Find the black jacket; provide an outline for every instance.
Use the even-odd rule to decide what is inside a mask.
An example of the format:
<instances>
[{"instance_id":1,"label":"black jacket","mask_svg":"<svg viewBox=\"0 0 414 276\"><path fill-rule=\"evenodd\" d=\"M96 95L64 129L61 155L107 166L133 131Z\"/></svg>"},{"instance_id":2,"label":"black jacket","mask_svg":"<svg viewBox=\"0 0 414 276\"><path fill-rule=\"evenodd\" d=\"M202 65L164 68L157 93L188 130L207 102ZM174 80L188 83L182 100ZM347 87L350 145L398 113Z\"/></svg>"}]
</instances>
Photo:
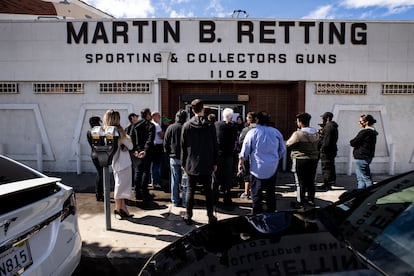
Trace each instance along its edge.
<instances>
[{"instance_id":1,"label":"black jacket","mask_svg":"<svg viewBox=\"0 0 414 276\"><path fill-rule=\"evenodd\" d=\"M155 136L155 125L151 122L147 120L143 119L142 119L135 123L135 124L132 131L131 132L131 137L134 147L133 146L133 151L139 151L137 152L144 151L149 152L153 149Z\"/></svg>"},{"instance_id":2,"label":"black jacket","mask_svg":"<svg viewBox=\"0 0 414 276\"><path fill-rule=\"evenodd\" d=\"M335 121L331 121L327 123L323 129L323 131L320 140L320 152L323 153L336 156L337 150L338 130L338 125Z\"/></svg>"},{"instance_id":3,"label":"black jacket","mask_svg":"<svg viewBox=\"0 0 414 276\"><path fill-rule=\"evenodd\" d=\"M353 155L355 159L362 159L373 158L375 153L376 140L377 138L378 133L375 129L371 127L367 127L359 131L356 137L351 140L350 139L350 144L353 148L354 146Z\"/></svg>"},{"instance_id":4,"label":"black jacket","mask_svg":"<svg viewBox=\"0 0 414 276\"><path fill-rule=\"evenodd\" d=\"M234 155L234 151L237 139L237 129L236 125L232 122L230 122L221 121L215 123L217 139L218 147L218 155L221 156L226 157L230 157Z\"/></svg>"},{"instance_id":5,"label":"black jacket","mask_svg":"<svg viewBox=\"0 0 414 276\"><path fill-rule=\"evenodd\" d=\"M164 136L164 151L170 156L168 157L179 159L181 158L181 135L183 124L183 122L177 121L176 122L170 125L167 129Z\"/></svg>"},{"instance_id":6,"label":"black jacket","mask_svg":"<svg viewBox=\"0 0 414 276\"><path fill-rule=\"evenodd\" d=\"M217 142L216 131L214 125L204 117L194 116L183 125L181 140L181 163L189 175L211 175L213 171L213 166L217 165Z\"/></svg>"}]
</instances>

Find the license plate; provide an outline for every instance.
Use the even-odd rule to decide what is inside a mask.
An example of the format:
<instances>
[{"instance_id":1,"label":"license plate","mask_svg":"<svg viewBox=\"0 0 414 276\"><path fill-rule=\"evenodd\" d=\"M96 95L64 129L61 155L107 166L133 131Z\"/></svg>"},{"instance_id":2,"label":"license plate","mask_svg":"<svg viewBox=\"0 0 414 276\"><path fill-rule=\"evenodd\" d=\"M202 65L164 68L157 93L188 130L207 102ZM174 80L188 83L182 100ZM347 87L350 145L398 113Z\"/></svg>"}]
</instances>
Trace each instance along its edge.
<instances>
[{"instance_id":1,"label":"license plate","mask_svg":"<svg viewBox=\"0 0 414 276\"><path fill-rule=\"evenodd\" d=\"M30 252L29 245L27 241L23 241L16 244L12 247L7 250L0 253L0 276L19 275L28 267L33 263L32 258Z\"/></svg>"}]
</instances>

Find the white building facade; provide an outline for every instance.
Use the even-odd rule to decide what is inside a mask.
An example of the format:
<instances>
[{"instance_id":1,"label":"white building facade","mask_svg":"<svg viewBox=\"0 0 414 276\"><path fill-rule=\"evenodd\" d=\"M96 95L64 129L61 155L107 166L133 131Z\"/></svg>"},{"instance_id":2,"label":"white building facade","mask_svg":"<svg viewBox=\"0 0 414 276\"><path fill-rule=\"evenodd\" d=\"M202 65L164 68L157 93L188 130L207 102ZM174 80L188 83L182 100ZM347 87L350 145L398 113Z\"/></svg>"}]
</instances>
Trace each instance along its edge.
<instances>
[{"instance_id":1,"label":"white building facade","mask_svg":"<svg viewBox=\"0 0 414 276\"><path fill-rule=\"evenodd\" d=\"M309 112L312 116L311 125L316 126L324 112L331 111L339 127L337 173L353 173L351 148L349 142L359 131L358 119L361 114L371 113L377 120L375 126L379 134L372 169L374 173L399 173L414 169L414 146L412 140L414 132L409 123L413 120L414 96L414 22L331 21L261 19L105 19L101 20L45 21L0 21L0 128L0 152L44 171L89 172L94 171L86 138L89 117L95 115L102 116L107 109L114 108L121 112L123 127L128 126L127 115L131 112L139 113L146 106L172 119L179 108L188 108L188 104L195 96L204 99L210 111L219 114L224 107L231 107L242 116L249 111L267 110L271 114L273 122L282 132L287 139L295 129L294 119L297 112Z\"/></svg>"}]
</instances>

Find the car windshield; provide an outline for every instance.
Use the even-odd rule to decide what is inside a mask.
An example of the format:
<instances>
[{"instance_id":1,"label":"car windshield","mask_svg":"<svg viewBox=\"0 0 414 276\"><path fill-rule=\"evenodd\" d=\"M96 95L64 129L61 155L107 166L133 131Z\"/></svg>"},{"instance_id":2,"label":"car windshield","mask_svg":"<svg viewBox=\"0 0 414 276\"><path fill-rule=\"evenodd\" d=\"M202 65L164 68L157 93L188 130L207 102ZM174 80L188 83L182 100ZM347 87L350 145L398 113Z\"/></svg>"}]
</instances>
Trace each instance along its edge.
<instances>
[{"instance_id":1,"label":"car windshield","mask_svg":"<svg viewBox=\"0 0 414 276\"><path fill-rule=\"evenodd\" d=\"M375 186L354 196L350 196L346 198L338 204L330 206L323 211L324 222L328 216L331 224L329 226L335 235L345 241L348 245L376 268L392 275L413 275L414 271L414 226L414 185L414 171L397 178L392 178L386 183Z\"/></svg>"}]
</instances>

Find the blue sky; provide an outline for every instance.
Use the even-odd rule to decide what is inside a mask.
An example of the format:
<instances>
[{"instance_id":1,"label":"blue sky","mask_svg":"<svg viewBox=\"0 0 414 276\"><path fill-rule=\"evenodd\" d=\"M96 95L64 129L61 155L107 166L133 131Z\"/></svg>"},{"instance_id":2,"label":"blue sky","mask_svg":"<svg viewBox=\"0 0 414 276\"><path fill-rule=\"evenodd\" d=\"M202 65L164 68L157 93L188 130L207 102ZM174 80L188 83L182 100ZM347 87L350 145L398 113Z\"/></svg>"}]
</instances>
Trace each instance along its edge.
<instances>
[{"instance_id":1,"label":"blue sky","mask_svg":"<svg viewBox=\"0 0 414 276\"><path fill-rule=\"evenodd\" d=\"M298 19L327 19L350 20L414 20L414 0L339 0L335 1L319 0L167 0L82 0L89 4L118 18L225 18L238 17L259 18ZM232 14L236 10L241 10L242 12Z\"/></svg>"}]
</instances>

